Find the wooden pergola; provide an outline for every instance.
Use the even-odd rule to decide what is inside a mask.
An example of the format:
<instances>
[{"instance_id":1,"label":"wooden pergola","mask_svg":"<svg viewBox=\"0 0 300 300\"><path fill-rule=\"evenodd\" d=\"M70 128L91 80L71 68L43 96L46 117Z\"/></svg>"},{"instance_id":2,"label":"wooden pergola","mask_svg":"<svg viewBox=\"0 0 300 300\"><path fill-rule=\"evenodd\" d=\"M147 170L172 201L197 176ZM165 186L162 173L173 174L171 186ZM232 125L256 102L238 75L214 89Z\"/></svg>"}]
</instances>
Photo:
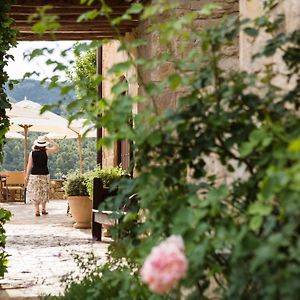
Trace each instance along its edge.
<instances>
[{"instance_id":1,"label":"wooden pergola","mask_svg":"<svg viewBox=\"0 0 300 300\"><path fill-rule=\"evenodd\" d=\"M92 20L79 22L78 17L82 14L95 9L96 10L101 8L101 4L99 0L88 6L80 4L80 0L17 0L15 4L13 4L10 15L15 21L14 28L18 30L19 32L18 40L21 41L60 40L97 40L105 38L112 38L116 37L116 33L105 16L99 16ZM40 35L33 33L32 28L34 21L30 22L28 20L29 16L35 13L45 5L52 6L48 11L47 9L47 14L58 16L58 22L62 26L55 31L47 34ZM108 0L106 2L113 11L111 15L113 17L121 16L130 6L134 2L144 2L146 1L130 0ZM122 21L119 27L120 33L123 34L130 31L138 25L138 16L133 16L131 20L126 20Z\"/></svg>"},{"instance_id":2,"label":"wooden pergola","mask_svg":"<svg viewBox=\"0 0 300 300\"><path fill-rule=\"evenodd\" d=\"M89 11L101 9L101 4L99 0L95 0L90 6L80 4L80 0L16 0L11 9L10 15L15 21L14 28L19 32L18 37L18 41L58 41L73 40L75 41L86 40L115 39L118 35L105 16L98 16L92 20L83 21L79 22L79 16ZM32 27L37 20L29 21L29 17L36 13L46 5L51 7L47 11L47 15L53 15L58 16L57 20L61 26L56 31L49 33L45 32L42 36L32 31ZM148 0L107 0L106 3L112 10L111 16L116 17L120 16L135 2L145 2ZM118 27L122 36L131 31L138 25L138 16L132 16L131 20L123 20ZM97 55L97 73L102 75L102 48L98 48ZM97 164L102 165L102 151L97 151ZM97 139L102 138L102 128L97 128ZM102 85L100 84L98 88L99 97L102 98Z\"/></svg>"}]
</instances>

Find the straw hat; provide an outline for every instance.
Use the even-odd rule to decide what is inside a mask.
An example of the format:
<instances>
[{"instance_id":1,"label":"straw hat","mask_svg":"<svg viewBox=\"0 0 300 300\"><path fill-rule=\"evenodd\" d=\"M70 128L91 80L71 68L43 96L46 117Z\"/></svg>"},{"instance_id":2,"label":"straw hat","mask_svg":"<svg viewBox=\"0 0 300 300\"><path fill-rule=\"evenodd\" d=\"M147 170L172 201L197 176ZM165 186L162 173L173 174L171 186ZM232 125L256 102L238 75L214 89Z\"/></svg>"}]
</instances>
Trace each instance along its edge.
<instances>
[{"instance_id":1,"label":"straw hat","mask_svg":"<svg viewBox=\"0 0 300 300\"><path fill-rule=\"evenodd\" d=\"M45 136L38 136L38 138L33 142L33 146L45 147L46 146L49 144L48 141L47 141Z\"/></svg>"}]
</instances>

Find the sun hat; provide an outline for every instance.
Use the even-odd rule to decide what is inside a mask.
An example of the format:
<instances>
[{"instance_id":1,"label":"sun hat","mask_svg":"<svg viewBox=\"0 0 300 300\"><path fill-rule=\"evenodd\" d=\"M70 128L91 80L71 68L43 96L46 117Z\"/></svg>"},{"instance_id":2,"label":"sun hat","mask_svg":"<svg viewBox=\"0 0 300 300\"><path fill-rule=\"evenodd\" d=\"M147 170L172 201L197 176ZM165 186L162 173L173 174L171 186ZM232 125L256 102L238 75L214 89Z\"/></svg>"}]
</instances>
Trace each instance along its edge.
<instances>
[{"instance_id":1,"label":"sun hat","mask_svg":"<svg viewBox=\"0 0 300 300\"><path fill-rule=\"evenodd\" d=\"M49 144L48 141L47 141L45 136L38 136L38 137L33 143L34 146L44 147L48 145Z\"/></svg>"}]
</instances>

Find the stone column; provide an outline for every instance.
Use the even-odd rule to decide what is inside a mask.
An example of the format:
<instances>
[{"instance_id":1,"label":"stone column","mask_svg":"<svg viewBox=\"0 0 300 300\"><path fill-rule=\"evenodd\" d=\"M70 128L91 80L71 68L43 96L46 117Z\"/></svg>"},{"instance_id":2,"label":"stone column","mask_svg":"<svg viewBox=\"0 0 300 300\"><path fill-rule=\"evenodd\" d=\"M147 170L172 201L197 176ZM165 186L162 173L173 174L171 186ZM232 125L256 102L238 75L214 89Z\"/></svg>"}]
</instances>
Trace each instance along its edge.
<instances>
[{"instance_id":1,"label":"stone column","mask_svg":"<svg viewBox=\"0 0 300 300\"><path fill-rule=\"evenodd\" d=\"M285 23L286 31L289 32L299 29L300 29L300 1L298 0L280 0L283 2L283 6L285 18Z\"/></svg>"},{"instance_id":2,"label":"stone column","mask_svg":"<svg viewBox=\"0 0 300 300\"><path fill-rule=\"evenodd\" d=\"M274 71L276 74L273 83L281 87L290 87L293 85L293 81L287 82L284 75L287 73L286 67L282 59L282 51L277 51L275 55L269 58L263 57L263 58L252 61L252 56L264 47L265 43L273 36L262 31L256 39L248 36L242 32L240 35L240 67L245 70L258 73L263 69L265 64L273 64ZM290 32L300 28L300 0L280 0L272 9L271 18L275 18L280 15L284 15L285 20L280 30L283 31ZM259 0L240 0L240 13L241 19L247 18L254 19L263 14L263 1Z\"/></svg>"},{"instance_id":3,"label":"stone column","mask_svg":"<svg viewBox=\"0 0 300 300\"><path fill-rule=\"evenodd\" d=\"M254 38L250 37L241 31L240 36L240 67L245 70L252 71L257 71L261 64L253 64L251 59L254 53L256 53L261 46L264 42L266 38L265 36L261 36L255 40ZM242 20L246 18L254 19L261 15L263 10L262 1L260 0L240 0L239 4L240 10L240 19Z\"/></svg>"}]
</instances>

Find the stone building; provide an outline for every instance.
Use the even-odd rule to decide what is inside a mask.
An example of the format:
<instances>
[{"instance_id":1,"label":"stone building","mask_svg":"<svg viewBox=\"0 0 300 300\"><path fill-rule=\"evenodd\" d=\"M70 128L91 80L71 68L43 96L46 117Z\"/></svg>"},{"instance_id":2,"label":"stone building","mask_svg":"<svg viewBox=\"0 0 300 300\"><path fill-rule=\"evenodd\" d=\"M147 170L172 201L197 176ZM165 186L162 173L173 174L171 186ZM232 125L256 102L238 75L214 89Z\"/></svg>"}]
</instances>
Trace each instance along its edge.
<instances>
[{"instance_id":1,"label":"stone building","mask_svg":"<svg viewBox=\"0 0 300 300\"><path fill-rule=\"evenodd\" d=\"M32 40L66 40L71 39L80 40L108 38L113 38L113 33L108 21L100 17L86 24L76 22L78 17L86 8L80 7L77 0L62 1L58 0L40 0L38 4L33 4L32 0L16 0L12 7L11 15L16 21L16 27L20 33L18 39L23 41ZM212 16L196 19L195 24L196 28L201 29L218 23L224 15L238 15L242 18L254 18L262 13L264 0L175 0L180 4L172 13L179 16L187 12L199 10L206 4L215 3L221 6ZM256 40L241 33L239 38L233 46L224 49L222 63L223 69L238 68L258 72L265 62L274 62L278 75L276 79L277 84L286 85L281 76L285 71L284 66L279 57L275 57L268 61L257 60L254 64L251 60L252 54L263 45L268 37L267 35L260 35ZM157 32L149 33L147 29L150 23L136 20L126 20L120 29L121 33L125 35L127 41L142 38L146 41L146 45L131 53L134 58L143 57L147 58L156 56L163 50ZM32 24L28 23L28 15L33 14L38 7L47 4L54 5L54 12L59 15L62 27L57 31L55 36L48 34L41 36L34 34L31 29ZM285 16L285 20L281 30L290 31L300 27L300 0L278 0L273 2L273 16L281 14ZM125 141L120 141L114 145L114 149L104 149L98 161L102 159L103 166L122 165L126 168L130 159L130 145ZM101 63L96 65L106 78L107 71L113 64L126 60L126 54L118 52L119 42L112 39L109 43L103 46ZM159 82L172 72L172 64L166 63L154 70L141 73L146 81ZM180 91L175 92L166 90L163 94L155 99L160 110L168 107L175 108ZM107 2L111 5L116 14L122 14L134 0L112 0ZM134 95L143 95L143 90L136 82L128 81L129 88L128 92ZM101 95L109 98L112 84L110 77L102 85ZM127 79L136 76L136 70L131 70L127 74L123 74ZM173 48L178 49L180 45L179 40L173 40ZM134 108L133 114L143 109L141 104ZM137 0L140 2L155 3L157 0ZM99 4L92 4L89 8L99 9Z\"/></svg>"},{"instance_id":2,"label":"stone building","mask_svg":"<svg viewBox=\"0 0 300 300\"><path fill-rule=\"evenodd\" d=\"M157 32L149 33L147 29L149 25L149 21L141 22L132 32L126 34L126 40L129 41L136 38L141 38L146 41L146 45L141 47L136 51L132 53L132 57L138 57L149 58L158 56L163 50ZM200 18L195 21L195 26L200 30L206 27L218 23L224 14L233 15L238 14L239 8L238 0L218 0L213 2L219 4L223 7L218 10L211 17ZM116 166L120 161L116 157L121 157L121 164L127 166L129 154L129 148L124 141L123 146L119 148L116 144L113 149L103 149L103 166ZM107 76L107 70L115 63L126 59L126 55L117 51L119 45L118 41L113 40L103 47L103 75ZM166 63L153 70L142 72L143 80L158 82L165 78L173 72L172 63ZM193 1L180 0L178 8L173 13L179 16L188 12L200 10L204 5L211 2L207 0ZM170 107L175 109L179 91L175 92L168 90L155 99L159 110ZM225 68L235 68L239 66L238 53L238 40L235 46L229 47L224 52L224 57L221 65ZM143 95L143 89L135 83L129 83L129 93ZM111 80L107 80L103 85L103 97L110 97ZM179 48L179 41L174 40L173 45L174 49ZM142 104L135 108L133 114L143 109ZM129 79L135 71L131 69L130 74L123 74Z\"/></svg>"},{"instance_id":3,"label":"stone building","mask_svg":"<svg viewBox=\"0 0 300 300\"><path fill-rule=\"evenodd\" d=\"M263 0L203 0L193 1L179 0L180 5L173 13L180 15L186 12L201 9L205 4L213 2L221 5L222 8L216 11L212 16L205 18L200 18L194 23L199 30L217 23L225 15L238 15L242 18L255 18L263 13ZM261 35L256 39L250 37L242 33L234 46L225 49L222 61L222 65L225 69L240 68L250 71L258 72L263 65L270 62L264 59L264 61L258 60L254 62L251 59L252 55L262 46L269 37L268 35ZM157 33L147 33L148 22L144 22L139 24L137 28L126 35L126 39L144 38L148 43L137 51L131 54L135 57L153 57L163 51L159 41L159 37ZM285 19L282 30L289 32L300 27L300 0L280 0L273 5L273 16L284 15ZM103 73L106 74L107 69L116 62L126 59L126 55L117 52L118 46L118 41L112 41L103 47ZM120 163L115 157L128 157L129 147L118 148L116 144L113 150L103 149L103 166L110 166ZM142 73L145 80L158 82L167 76L172 73L172 65L167 63L155 70ZM166 91L156 99L159 109L163 109L169 107L175 108L178 97L178 92ZM286 84L280 75L285 73L284 66L279 57L273 57L271 62L275 63L278 75L276 79L276 83L282 85ZM211 166L213 172L217 167L219 175L224 179L226 175L216 160L217 159L211 158ZM135 95L143 93L142 88L135 84L129 83L129 92ZM111 83L108 81L103 84L103 93L104 97L109 97L110 85ZM178 41L173 41L174 48L179 47ZM142 107L136 107L134 113L142 109ZM133 74L123 74L128 78Z\"/></svg>"}]
</instances>

